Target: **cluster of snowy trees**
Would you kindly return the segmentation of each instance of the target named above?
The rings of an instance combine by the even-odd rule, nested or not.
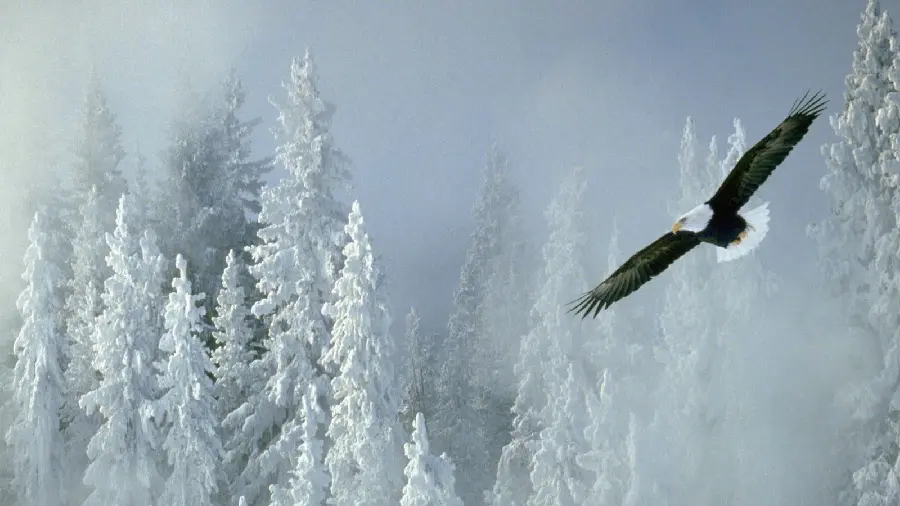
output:
[[[279,144],[273,159],[252,160],[249,139],[256,122],[238,119],[244,96],[240,80],[232,73],[217,90],[175,122],[171,144],[161,158],[165,176],[152,181],[142,170],[127,178],[119,128],[95,82],[84,102],[84,121],[68,190],[39,198],[28,234],[23,290],[16,305],[22,320],[13,352],[15,356],[11,396],[12,424],[6,431],[11,479],[4,487],[8,505],[94,505],[325,504],[458,504],[450,458],[432,454],[422,413],[414,413],[408,434],[401,413],[405,397],[404,350],[394,337],[387,293],[358,201],[347,206],[336,198],[351,179],[345,159],[329,133],[333,108],[320,98],[313,59],[308,53],[292,62],[274,131]],[[276,185],[264,186],[261,179],[278,162],[287,173]]]
[[[96,81],[89,88],[68,190],[39,196],[29,230],[9,398],[1,497],[6,505],[310,505],[490,506],[764,504],[888,505],[900,500],[900,255],[900,40],[876,0],[867,1],[842,107],[830,120],[838,140],[823,147],[825,173],[821,187],[833,200],[833,212],[809,230],[820,249],[824,283],[847,310],[845,331],[883,360],[877,375],[846,385],[814,413],[852,412],[817,432],[826,435],[813,440],[808,419],[765,418],[780,382],[765,379],[767,349],[784,349],[785,321],[774,308],[792,307],[790,294],[754,254],[734,263],[716,264],[712,247],[682,258],[662,280],[590,321],[567,315],[566,303],[623,260],[617,221],[611,217],[604,266],[592,264],[598,247],[590,233],[597,216],[586,200],[588,176],[582,167],[569,172],[545,212],[547,239],[537,248],[523,230],[519,194],[509,159],[496,144],[487,153],[473,213],[474,223],[445,334],[423,334],[415,308],[398,324],[360,204],[342,202],[353,175],[329,131],[335,108],[321,98],[311,54],[293,59],[273,131],[279,144],[273,157],[253,159],[249,139],[259,121],[239,119],[245,92],[234,73],[174,122],[170,145],[161,158],[162,178],[151,178],[142,164],[126,168],[119,130]],[[701,145],[693,120],[687,119],[678,156],[680,194],[668,209],[673,216],[706,199],[747,148],[748,138],[738,119],[721,155],[717,138]],[[286,176],[264,186],[263,177],[277,165]]]

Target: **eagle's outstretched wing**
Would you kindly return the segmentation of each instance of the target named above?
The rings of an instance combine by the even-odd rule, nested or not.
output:
[[[592,312],[594,317],[603,309],[630,294],[662,272],[675,261],[700,243],[696,234],[688,232],[667,233],[636,253],[606,279],[594,288],[569,304],[576,315],[583,312],[582,319]]]
[[[709,202],[710,206],[715,210],[731,210],[736,211],[741,208],[767,179],[778,165],[782,163],[797,143],[804,137],[813,121],[823,112],[827,103],[824,94],[818,92],[808,99],[809,91],[803,97],[795,101],[786,118],[773,130],[744,154],[739,160]]]

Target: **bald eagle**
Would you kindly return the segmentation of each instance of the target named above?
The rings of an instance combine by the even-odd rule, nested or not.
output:
[[[794,102],[786,118],[773,130],[743,155],[712,197],[678,218],[671,230],[635,254],[597,286],[571,302],[569,311],[584,317],[592,313],[594,317],[602,310],[635,291],[667,268],[676,260],[703,242],[717,246],[717,262],[729,261],[742,257],[757,247],[768,231],[769,212],[766,203],[750,211],[740,211],[751,197],[806,134],[814,120],[824,111],[827,101],[821,91],[810,97],[808,93]]]

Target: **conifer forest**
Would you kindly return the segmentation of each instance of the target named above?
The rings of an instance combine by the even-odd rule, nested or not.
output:
[[[0,207],[4,228],[4,273],[0,338],[0,504],[15,506],[352,506],[809,505],[872,506],[900,504],[900,36],[892,23],[900,5],[883,0],[860,0],[844,27],[856,43],[830,56],[843,78],[821,118],[749,205],[771,200],[773,231],[752,255],[718,264],[712,247],[699,247],[635,294],[584,320],[566,306],[670,226],[669,220],[709,198],[740,157],[784,117],[793,98],[821,84],[799,68],[789,89],[770,89],[772,106],[746,123],[740,116],[755,112],[738,97],[703,118],[665,113],[637,120],[672,130],[668,138],[639,133],[636,142],[663,146],[668,160],[646,173],[641,151],[624,154],[607,145],[603,164],[559,163],[550,176],[522,170],[521,140],[470,133],[479,139],[471,186],[464,190],[464,225],[451,234],[442,222],[407,225],[421,210],[386,213],[379,203],[424,190],[400,176],[365,174],[366,151],[347,141],[345,124],[366,119],[366,102],[334,100],[328,81],[350,71],[363,87],[381,61],[355,69],[336,66],[341,53],[304,45],[269,61],[277,76],[226,64],[210,78],[172,83],[176,111],[151,141],[136,143],[121,115],[133,116],[110,83],[129,79],[89,66],[67,91],[77,115],[52,127],[70,131],[72,143],[61,143],[49,129],[39,142],[62,153],[50,167],[15,168],[16,129],[0,120],[0,168],[41,174],[27,184],[12,178],[0,201],[15,198],[22,208]],[[401,239],[431,243],[454,260],[433,279],[422,273],[403,275],[394,244]],[[687,92],[653,85],[681,107],[701,106],[708,89],[730,86],[726,72]],[[823,210],[792,217],[791,195],[800,187],[824,201]],[[0,83],[0,109],[25,110],[10,91]],[[385,70],[405,82],[418,80],[414,63]],[[398,135],[389,153],[429,149]],[[801,280],[781,257],[798,258],[814,274]],[[553,52],[549,39],[522,51],[539,60]],[[800,220],[800,235],[777,231],[791,220]],[[539,117],[557,105],[552,100],[528,113]],[[427,289],[399,298],[412,281]],[[613,132],[620,126],[611,119],[592,123]],[[709,52],[741,51],[738,45],[707,48]],[[443,129],[439,113],[425,122]],[[548,131],[535,128],[525,145]],[[256,94],[263,80],[274,92]],[[603,200],[618,192],[615,207]]]

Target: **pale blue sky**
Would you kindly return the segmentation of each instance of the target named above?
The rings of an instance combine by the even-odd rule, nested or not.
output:
[[[164,125],[177,103],[179,71],[187,68],[199,87],[226,65],[235,64],[248,89],[247,113],[264,119],[255,141],[261,155],[274,147],[268,129],[276,115],[266,96],[281,93],[279,83],[287,77],[289,60],[310,45],[318,63],[323,95],[337,106],[333,132],[338,145],[353,159],[357,196],[392,280],[396,318],[415,302],[431,327],[444,325],[471,224],[469,216],[485,151],[493,137],[505,145],[523,191],[529,227],[541,238],[546,228],[541,214],[564,173],[580,163],[592,174],[591,201],[603,248],[612,212],[623,228],[622,253],[628,255],[671,225],[665,201],[676,197],[677,150],[685,118],[693,115],[703,145],[715,133],[723,146],[735,116],[742,118],[751,145],[781,120],[795,98],[809,88],[823,88],[832,100],[827,115],[841,108],[843,84],[856,42],[855,28],[865,4],[863,0],[627,1],[516,2],[512,1],[368,2],[361,1],[169,2],[160,7],[128,4],[101,10],[94,1],[44,2],[39,8],[23,0],[15,0],[0,8],[0,129],[0,169],[15,182],[41,173],[27,167],[67,146],[87,67],[93,62],[107,86],[110,100],[123,125],[129,150],[138,142],[152,162],[165,137]],[[803,229],[827,210],[818,187],[824,168],[818,147],[833,137],[824,117],[761,190],[772,211],[772,231],[760,251],[768,267],[788,279],[808,279],[813,251]],[[5,203],[4,231],[17,229],[13,206]],[[882,1],[882,8],[900,17],[900,0]],[[595,269],[590,274],[592,284],[603,274]]]

